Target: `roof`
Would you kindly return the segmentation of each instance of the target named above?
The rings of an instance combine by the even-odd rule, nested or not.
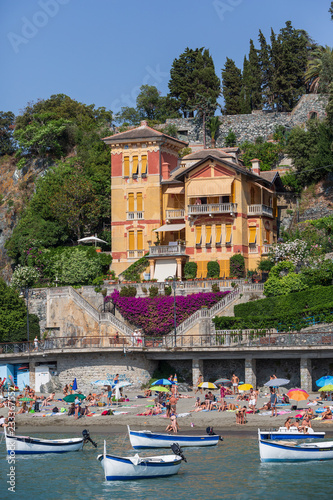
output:
[[[177,143],[181,147],[187,146],[187,142],[181,141],[175,138],[162,133],[148,126],[145,122],[141,122],[141,126],[134,128],[106,137],[102,139],[105,143],[109,144],[116,143],[124,143],[129,142],[135,140],[135,141],[160,140],[166,138],[173,142]]]
[[[209,156],[213,156],[217,158],[234,158],[234,156],[229,153],[228,153],[221,149],[201,149],[203,150],[196,151],[187,155],[182,158],[182,160],[192,160],[206,158],[209,154]]]

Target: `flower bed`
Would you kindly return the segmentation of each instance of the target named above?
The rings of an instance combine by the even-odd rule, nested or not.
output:
[[[153,336],[158,336],[167,334],[172,330],[174,323],[174,298],[171,296],[160,296],[152,298],[147,297],[134,298],[136,297],[120,297],[119,291],[115,290],[109,298],[115,305],[124,318],[132,324],[143,330],[146,335]],[[199,293],[193,294],[186,296],[176,296],[176,321],[178,325],[186,319],[197,310],[204,306],[210,308],[225,296],[228,292],[206,293]]]

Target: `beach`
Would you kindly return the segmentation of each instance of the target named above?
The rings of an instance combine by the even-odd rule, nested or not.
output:
[[[18,433],[57,432],[80,434],[83,428],[89,428],[91,432],[110,433],[126,432],[127,425],[134,429],[146,429],[164,431],[170,420],[163,415],[147,416],[138,415],[146,410],[148,406],[154,405],[154,397],[143,398],[136,398],[140,391],[126,391],[129,401],[113,405],[112,409],[116,414],[104,416],[100,414],[110,407],[91,407],[92,416],[79,417],[76,421],[73,416],[69,416],[65,413],[53,415],[51,411],[55,406],[68,408],[69,406],[58,400],[62,395],[56,394],[54,403],[39,413],[15,415],[15,422]],[[271,412],[263,411],[259,413],[246,415],[246,425],[236,424],[236,416],[234,411],[208,411],[192,412],[198,393],[190,392],[183,394],[189,397],[179,399],[177,406],[178,423],[181,432],[191,433],[204,432],[208,426],[212,426],[215,432],[221,434],[225,432],[240,433],[257,432],[258,428],[266,429],[283,425],[287,417],[294,417],[299,414],[301,409],[311,408],[315,411],[319,406],[308,405],[306,400],[299,402],[297,410],[290,411],[291,405],[278,407],[278,411],[283,413],[275,417],[271,417]],[[316,415],[311,426],[316,430],[323,430],[328,433],[333,433],[333,420],[320,421],[320,415]],[[262,407],[270,397],[264,393],[260,395],[256,408]],[[248,407],[248,402],[237,402],[236,397],[230,396],[225,398],[227,403],[233,403]],[[7,416],[9,408],[0,408],[0,415]],[[318,394],[310,394],[310,401],[315,398]],[[324,402],[323,406],[329,406],[333,402]],[[199,394],[200,398],[204,400],[204,395]],[[297,402],[291,402],[293,406]]]

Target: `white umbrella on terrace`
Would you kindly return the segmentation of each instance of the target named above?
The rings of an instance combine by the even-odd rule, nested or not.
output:
[[[107,242],[99,238],[95,235],[95,236],[86,237],[84,238],[78,239],[78,243],[95,243],[95,247],[98,242],[107,244]]]

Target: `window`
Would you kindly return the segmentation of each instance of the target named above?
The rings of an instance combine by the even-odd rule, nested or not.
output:
[[[132,163],[132,176],[137,176],[138,174],[138,156],[133,156]]]
[[[135,238],[134,231],[129,231],[128,236],[129,240],[128,245],[129,251],[131,251],[135,250]]]
[[[235,203],[235,182],[232,182],[231,189],[231,203]]]
[[[232,235],[232,225],[230,224],[226,224],[226,245],[231,245]]]
[[[253,244],[252,245],[256,244],[256,227],[250,227],[249,230],[249,244]]]
[[[228,203],[229,203],[230,199],[230,197],[228,196],[222,196],[221,199],[222,197],[222,202],[223,204]]]
[[[270,244],[270,230],[267,230],[266,228],[265,233],[265,239],[267,244]]]
[[[130,212],[134,212],[134,193],[128,193],[128,211]]]
[[[125,156],[123,161],[124,165],[124,177],[129,177],[129,156]]]
[[[253,187],[251,187],[250,194],[250,203],[251,205],[255,204],[255,191]]]
[[[196,246],[201,246],[202,235],[201,232],[201,226],[196,226]]]
[[[138,230],[137,233],[137,250],[143,250],[143,232],[142,230]]]
[[[221,235],[222,237],[221,225],[219,224],[220,225],[216,225],[216,243],[215,241],[216,246],[221,246]]]
[[[142,201],[142,194],[143,193],[139,192],[137,194],[137,210],[138,212],[142,212],[143,208]]]
[[[147,174],[147,155],[141,155],[141,174],[142,176],[146,176]]]
[[[210,226],[206,226],[206,247],[210,247],[211,245],[211,231],[212,227]]]

